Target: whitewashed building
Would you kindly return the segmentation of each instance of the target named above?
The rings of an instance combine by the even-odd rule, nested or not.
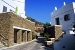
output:
[[[56,6],[55,9],[51,14],[51,23],[52,27],[54,25],[62,25],[62,30],[63,30],[67,33],[65,34],[64,34],[62,38],[58,39],[60,40],[56,42],[54,42],[54,50],[75,50],[75,46],[74,48],[75,44],[75,37],[74,32],[71,31],[73,30],[71,30],[73,26],[72,25],[73,22],[75,22],[75,2],[73,2],[69,4],[66,4],[64,1],[64,5],[60,8],[58,9]]]
[[[18,7],[18,13],[17,14],[24,18],[26,18],[25,13],[24,9],[25,11],[25,0],[0,0],[0,13],[7,12],[11,12],[9,11],[15,12],[16,11],[16,7]]]

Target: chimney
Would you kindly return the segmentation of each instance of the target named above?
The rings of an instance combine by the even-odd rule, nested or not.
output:
[[[55,7],[55,10],[57,10],[57,7]]]
[[[64,3],[64,7],[66,5],[65,1]]]

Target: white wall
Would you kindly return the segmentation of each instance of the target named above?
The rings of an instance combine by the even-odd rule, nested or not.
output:
[[[74,14],[74,23],[75,21],[75,2],[73,2]]]
[[[0,13],[4,12],[3,11],[3,6],[6,6],[7,8],[7,12],[10,12],[10,9],[14,11],[15,13],[15,9],[17,5],[18,7],[18,15],[21,15],[21,17],[26,18],[24,8],[25,10],[25,0],[20,0],[22,1],[18,0],[15,1],[11,0],[0,0]],[[21,2],[16,2],[19,1]]]
[[[75,20],[74,16],[75,18],[75,3],[74,2],[69,4],[65,6],[64,6],[61,8],[57,10],[56,10],[52,13],[51,14],[51,25],[56,25],[56,23],[55,18],[59,17],[60,25],[62,25],[62,29],[66,31],[66,34],[63,35],[63,38],[60,38],[58,42],[54,42],[54,50],[75,50],[75,46],[74,48],[75,44],[75,36],[72,36],[74,35],[69,32],[71,30],[68,30],[72,28],[72,24],[71,26],[72,22],[75,22],[74,20]],[[64,15],[65,15],[68,14],[70,15],[70,20],[66,21],[64,21]],[[65,46],[65,48],[62,47]]]
[[[63,38],[60,38],[58,42],[54,42],[54,50],[75,50],[75,36],[72,34],[67,34],[63,35]],[[62,47],[65,46],[65,48]],[[68,31],[67,33],[69,33]]]
[[[74,22],[74,12],[73,7],[73,3],[70,4],[65,6],[63,6],[63,7],[59,9],[54,11],[52,15],[51,13],[51,25],[56,25],[56,23],[55,18],[59,17],[60,23],[61,26],[62,24],[63,30],[68,30],[66,29],[72,28],[72,24],[71,26],[72,22]],[[64,21],[64,15],[65,15],[68,14],[70,15],[70,20],[66,21]]]
[[[25,6],[25,0],[15,0],[13,1],[17,4],[18,8],[18,14],[22,16],[23,17],[25,17],[25,10],[24,12]]]
[[[3,11],[3,6],[6,6],[7,8],[7,12],[11,11],[10,10],[10,9],[14,11],[15,11],[15,9],[17,5],[16,3],[15,3],[11,0],[0,0],[0,13],[4,12]],[[11,6],[12,6],[12,7],[11,8]],[[14,8],[13,9],[13,7],[14,7]]]

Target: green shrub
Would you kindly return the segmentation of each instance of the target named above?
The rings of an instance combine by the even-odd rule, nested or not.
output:
[[[36,39],[36,35],[33,31],[32,33],[32,40],[35,39]]]
[[[32,35],[32,40],[35,39],[36,39],[36,35]]]
[[[45,39],[43,40],[47,41],[50,41],[49,37],[51,36],[47,33],[44,33]]]

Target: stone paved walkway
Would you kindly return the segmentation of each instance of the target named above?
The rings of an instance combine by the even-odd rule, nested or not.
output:
[[[25,44],[23,44],[11,47],[4,49],[1,50],[54,50],[51,48],[45,47],[43,43],[44,42],[44,38],[42,37],[38,37],[38,39],[32,42]]]

